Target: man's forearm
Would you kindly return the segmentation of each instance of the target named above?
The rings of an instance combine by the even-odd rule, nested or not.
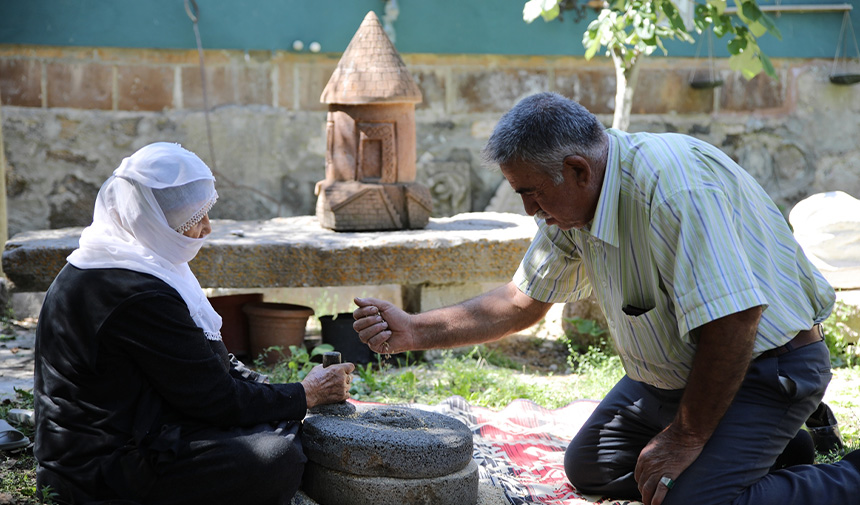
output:
[[[418,347],[422,349],[447,348],[481,343],[496,340],[506,335],[528,328],[545,316],[552,304],[537,301],[520,292],[512,282],[482,295],[453,306],[443,308],[412,316],[411,326]]]
[[[709,439],[732,402],[743,381],[750,364],[759,319],[761,315],[761,307],[756,307],[724,317],[707,324],[702,327],[692,368],[678,412],[670,428],[692,443],[703,444]]]

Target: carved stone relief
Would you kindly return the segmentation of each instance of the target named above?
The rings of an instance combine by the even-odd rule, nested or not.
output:
[[[471,167],[470,163],[463,161],[437,161],[433,160],[423,162],[419,165],[418,176],[418,182],[429,188],[433,204],[433,217],[448,217],[457,214],[471,211],[471,199],[470,194],[471,180],[470,175]]]

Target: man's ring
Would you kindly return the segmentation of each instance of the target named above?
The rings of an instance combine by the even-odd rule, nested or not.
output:
[[[660,480],[660,484],[662,484],[668,489],[672,489],[675,483],[674,480],[667,476],[663,476]]]

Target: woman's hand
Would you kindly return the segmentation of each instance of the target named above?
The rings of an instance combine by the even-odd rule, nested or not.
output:
[[[416,350],[415,340],[410,322],[410,315],[386,301],[373,298],[355,298],[354,301],[358,307],[353,314],[355,320],[353,327],[358,334],[361,341],[369,346],[371,350],[381,354],[394,354],[410,350]]]
[[[305,390],[307,409],[320,405],[335,403],[343,401],[349,398],[350,385],[352,376],[350,375],[356,367],[351,363],[335,364],[325,368],[321,365],[315,366],[301,382]]]

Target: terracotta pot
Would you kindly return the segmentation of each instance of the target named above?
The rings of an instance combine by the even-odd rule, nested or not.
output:
[[[223,341],[228,351],[237,356],[245,357],[249,356],[249,327],[248,318],[242,309],[245,304],[263,301],[263,293],[242,294],[212,297],[209,300],[214,309],[222,318],[222,326],[221,331]]]
[[[249,319],[249,344],[251,357],[255,359],[269,347],[280,346],[286,356],[290,356],[289,345],[302,346],[304,342],[305,330],[308,318],[314,314],[314,310],[308,307],[290,304],[259,302],[245,304],[243,310]],[[273,364],[280,358],[280,354],[269,352],[264,357],[264,363]]]

